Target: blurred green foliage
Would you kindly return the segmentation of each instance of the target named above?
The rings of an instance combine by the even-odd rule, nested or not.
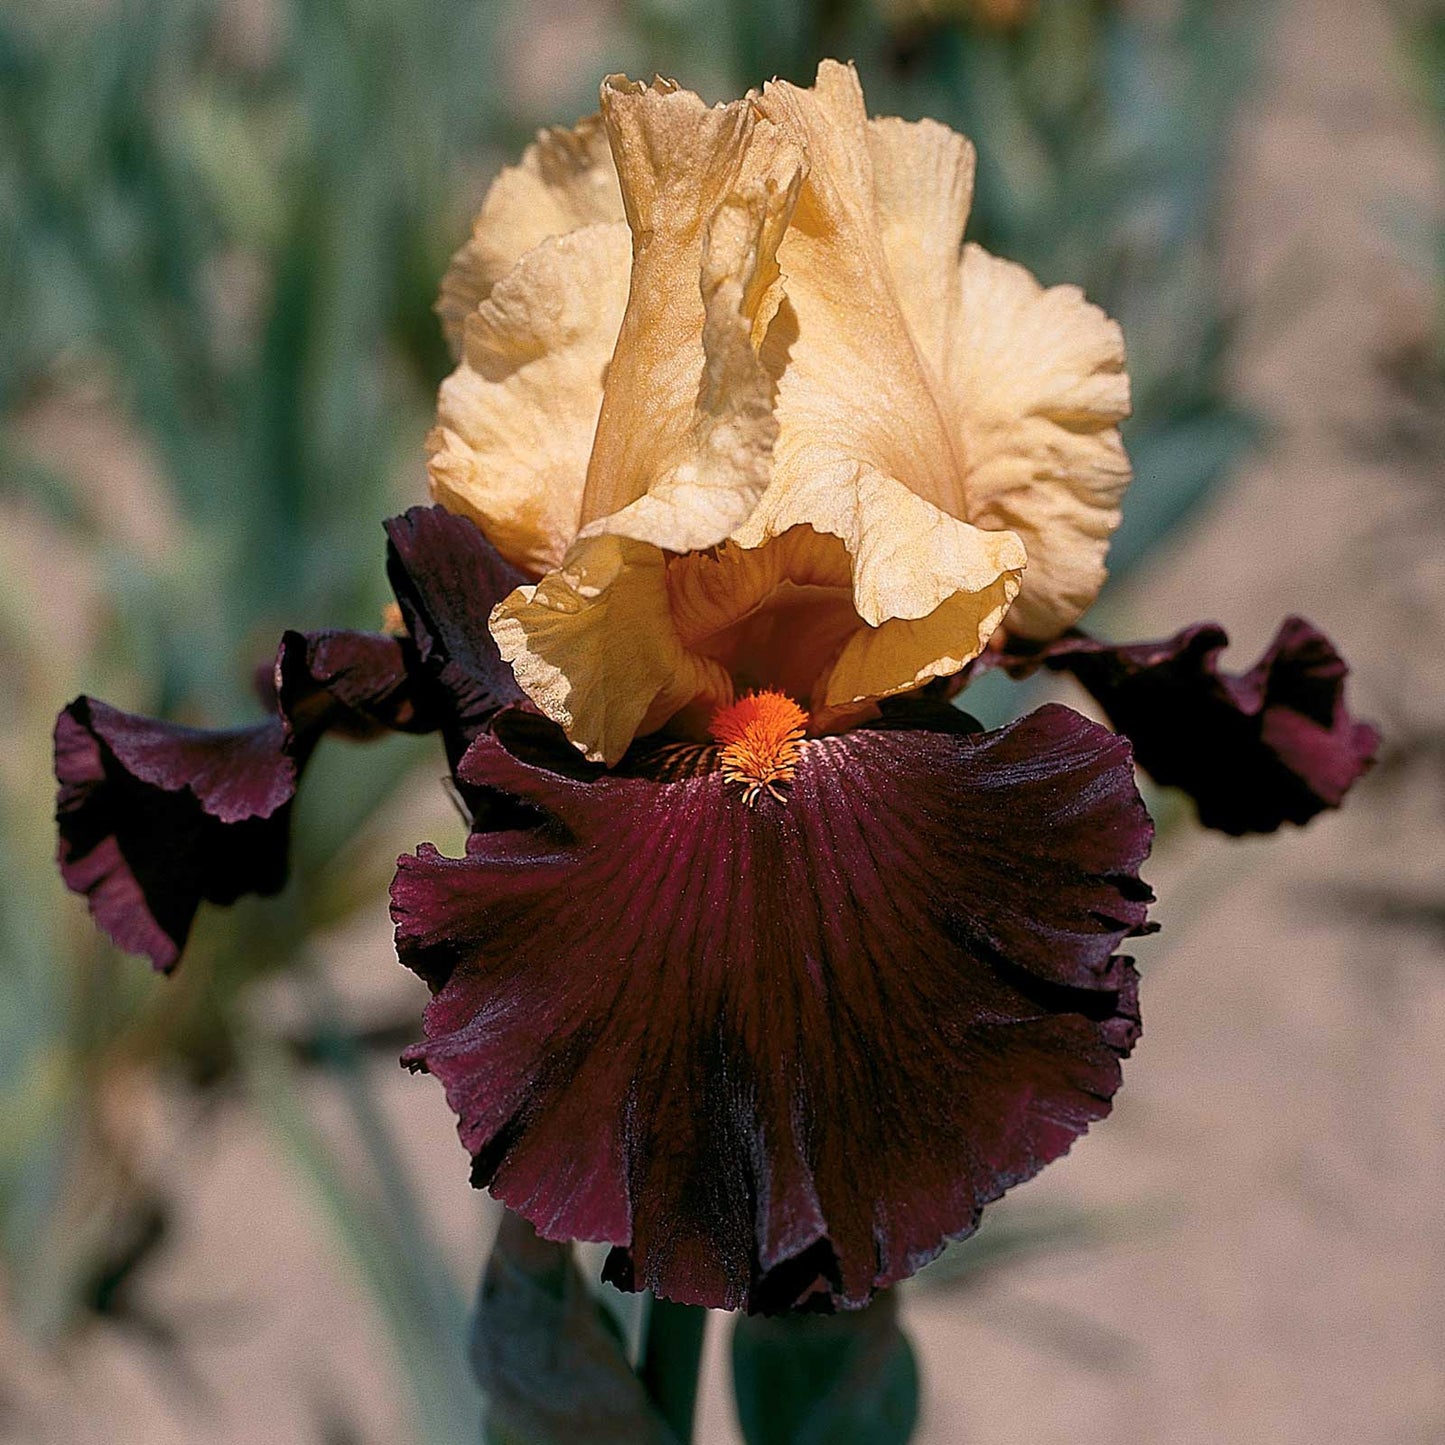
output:
[[[898,1291],[886,1291],[864,1310],[826,1315],[740,1316],[730,1346],[740,1432],[746,1445],[908,1445],[919,1415],[919,1372],[913,1348],[900,1324]]]
[[[285,625],[376,624],[384,595],[380,520],[410,498],[415,456],[445,358],[429,307],[459,224],[458,175],[487,132],[488,7],[301,3],[252,16],[275,29],[246,41],[239,10],[185,0],[5,12],[0,24],[0,289],[8,344],[0,353],[0,459],[6,508],[30,525],[29,542],[73,563],[72,579],[19,569],[3,619],[11,761],[4,792],[0,1083],[12,1122],[0,1151],[6,1278],[20,1320],[35,1338],[52,1339],[87,1306],[119,1315],[129,1292],[97,1288],[163,1183],[137,1178],[113,1118],[134,1069],[165,1064],[204,1084],[238,1073],[349,1239],[406,1354],[427,1439],[465,1438],[477,1411],[448,1282],[415,1279],[425,1242],[409,1240],[392,1162],[357,1180],[283,1109],[276,1052],[258,1039],[245,1002],[252,981],[273,971],[311,969],[318,935],[382,899],[393,854],[367,826],[429,751],[415,739],[320,757],[298,812],[291,885],[281,899],[201,918],[183,973],[164,989],[101,945],[54,877],[48,742],[54,711],[83,687],[136,708],[214,724],[255,714],[250,681]],[[119,454],[91,463],[90,450],[111,444]],[[69,581],[87,595],[52,598]]]
[[[1438,0],[1404,6],[1402,20],[1402,47],[1416,87],[1441,134],[1445,137],[1445,4]],[[1433,228],[1432,242],[1434,271],[1437,283],[1432,363],[1436,379],[1445,378],[1445,227],[1437,225]]]
[[[367,1179],[341,1167],[298,1103],[297,1061],[247,1008],[253,982],[281,970],[314,978],[319,937],[363,908],[379,908],[394,848],[383,846],[385,809],[432,754],[424,740],[321,752],[300,801],[292,885],[280,899],[203,916],[182,974],[163,987],[101,945],[53,873],[48,737],[54,711],[81,689],[191,722],[233,722],[254,710],[249,681],[284,626],[375,625],[384,596],[380,519],[420,496],[420,444],[446,358],[431,308],[438,280],[491,171],[565,95],[580,109],[604,69],[663,70],[717,97],[777,74],[807,81],[821,53],[856,58],[874,109],[944,119],[973,137],[981,159],[972,235],[1052,281],[1075,280],[1125,324],[1137,397],[1128,437],[1139,472],[1113,562],[1126,572],[1226,474],[1253,431],[1228,399],[1223,370],[1231,318],[1222,298],[1215,230],[1220,169],[1267,8],[1237,0],[1182,0],[1143,12],[1101,0],[1041,0],[1030,24],[1006,32],[854,0],[622,0],[594,6],[604,38],[587,73],[547,75],[548,95],[530,94],[515,64],[534,42],[527,0],[24,0],[0,7],[0,527],[7,579],[0,619],[5,756],[0,793],[0,1240],[10,1301],[32,1337],[51,1341],[90,1310],[118,1314],[134,1302],[123,1282],[164,1230],[164,1182],[141,1176],[115,1123],[129,1077],[162,1066],[204,1085],[235,1081],[303,1172],[371,1286],[414,1391],[422,1439],[467,1438],[472,1402],[460,1366],[455,1291],[426,1264],[424,1215],[406,1189],[348,1039],[318,1002],[319,1063],[342,1083],[372,1166]]]

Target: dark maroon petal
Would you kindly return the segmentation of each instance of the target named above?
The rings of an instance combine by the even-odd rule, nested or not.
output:
[[[435,509],[417,508],[390,523],[389,571],[411,633],[408,638],[337,631],[284,635],[266,693],[276,712],[254,728],[209,733],[130,716],[82,697],[60,716],[56,736],[62,871],[70,887],[87,895],[98,924],[121,946],[148,954],[159,968],[174,968],[200,900],[232,901],[243,893],[275,891],[286,878],[287,811],[302,769],[319,737],[328,731],[363,740],[386,730],[425,731],[443,727],[453,762],[497,707],[522,698],[513,676],[497,652],[486,625],[493,605],[523,579],[491,547],[472,523]],[[492,825],[517,822],[517,809],[497,808],[484,789],[474,789],[467,802]]]
[[[201,900],[229,904],[245,893],[272,894],[284,884],[289,802],[295,789],[295,764],[282,752],[282,723],[275,717],[252,728],[211,734],[134,716],[82,697],[61,712],[54,732],[60,869],[67,886],[86,897],[95,922],[121,948],[148,956],[156,968],[168,971],[176,965]]]
[[[434,724],[414,698],[415,650],[395,637],[350,633],[285,634],[273,672],[278,711],[252,727],[208,732],[132,715],[82,696],[58,717],[55,736],[60,871],[70,889],[86,896],[95,921],[121,948],[147,955],[158,969],[174,969],[200,902],[231,903],[244,894],[277,892],[286,878],[290,806],[303,768],[321,734],[330,729],[360,739],[387,727],[421,731]]]
[[[413,641],[382,634],[329,630],[304,634],[293,631],[284,634],[275,663],[275,692],[293,747],[308,745],[324,731],[333,731],[356,740],[368,740],[386,731],[429,732],[439,726],[430,699],[418,685],[419,658]]]
[[[717,771],[665,783],[637,774],[563,775],[517,758],[494,733],[478,737],[461,766],[462,778],[521,797],[545,817],[537,828],[473,836],[463,860],[425,849],[401,860],[392,895],[400,957],[434,987],[421,1042],[407,1059],[441,1078],[474,1162],[474,1178],[550,1237],[610,1241],[609,1278],[691,1303],[772,1310],[806,1302],[857,1306],[975,1228],[982,1206],[1065,1151],[1090,1122],[1105,1114],[1138,1029],[1134,971],[1113,949],[1144,926],[1149,892],[1136,875],[1151,839],[1126,742],[1064,708],[1050,706],[992,734],[868,729],[808,743],[786,801],[748,807]]]
[[[501,658],[488,626],[493,607],[527,578],[504,560],[473,522],[438,507],[415,507],[387,522],[389,579],[422,662],[445,698],[444,731],[453,763],[457,762],[472,738],[499,708],[525,700],[509,665]]]
[[[1229,637],[1217,624],[1197,624],[1162,642],[1115,646],[1081,636],[1059,639],[1039,660],[1052,669],[1070,671],[1098,701],[1116,728],[1131,738],[1139,764],[1160,783],[1184,788],[1195,799],[1202,824],[1232,834],[1275,831],[1284,821],[1302,825],[1327,807],[1336,807],[1374,759],[1381,738],[1376,728],[1353,719],[1344,703],[1347,666],[1328,638],[1304,619],[1289,618],[1259,661],[1240,676],[1222,671],[1219,662]]]

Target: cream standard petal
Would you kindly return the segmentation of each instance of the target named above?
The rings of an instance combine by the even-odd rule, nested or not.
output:
[[[656,729],[689,703],[700,702],[709,710],[731,700],[731,682],[718,663],[683,649],[670,615],[665,555],[652,545],[613,535],[578,541],[561,567],[534,586],[519,588],[494,609],[490,626],[503,658],[511,665],[521,686],[542,711],[562,726],[573,743],[590,759],[612,765],[619,760],[635,737]]]
[[[920,350],[914,327],[938,349],[949,289],[957,290],[958,249],[971,191],[972,148],[942,127],[868,121],[852,68],[826,62],[812,92],[779,83],[767,88],[762,104],[806,141],[811,168],[779,256],[787,296],[764,349],[779,375],[774,481],[735,539],[743,548],[761,547],[801,526],[841,539],[851,560],[853,608],[871,633],[849,641],[832,672],[824,700],[829,707],[893,693],[960,668],[980,651],[1018,588],[1026,557],[1020,539],[1008,531],[984,531],[961,520],[965,503],[961,461],[935,391],[937,371]]]
[[[880,225],[866,113],[856,75],[851,68],[825,61],[812,91],[779,82],[768,85],[759,104],[806,147],[810,166],[791,225],[778,252],[787,297],[765,340],[764,359],[778,379],[777,404],[780,432],[774,451],[774,478],[766,504],[781,505],[775,496],[824,472],[838,477],[849,463],[897,480],[914,493],[954,516],[963,516],[962,469],[926,365],[912,335],[891,274]]]
[[[883,250],[898,299],[914,341],[936,380],[941,376],[948,335],[957,311],[960,286],[959,259],[963,235],[972,202],[976,152],[967,138],[932,120],[908,122],[892,116],[869,120],[867,135],[874,176],[874,195]]]
[[[589,534],[611,530],[676,551],[715,546],[749,513],[767,483],[773,439],[772,382],[757,356],[757,346],[779,300],[776,252],[800,186],[801,154],[778,127],[764,119],[751,99],[709,109],[696,96],[660,81],[645,87],[613,78],[603,88],[603,112],[612,140],[634,244],[630,294],[611,366],[583,503],[583,523]]]
[[[749,515],[768,483],[777,428],[773,402],[773,381],[759,358],[755,341],[780,293],[774,254],[795,190],[782,192],[757,186],[724,202],[712,220],[702,249],[701,272],[703,364],[687,438],[678,460],[655,476],[642,496],[587,526],[584,535],[614,532],[679,552],[715,546]]]
[[[428,469],[433,500],[474,520],[508,560],[533,576],[558,566],[576,534],[587,465],[603,397],[603,380],[624,309],[630,241],[625,223],[591,225],[545,241],[526,254],[467,318],[462,362],[440,389],[437,425],[427,439]]]
[[[1014,529],[1028,546],[1029,570],[1008,624],[1025,635],[1050,636],[1072,624],[1093,599],[1104,579],[1103,558],[1129,472],[1115,426],[1129,407],[1118,328],[1071,287],[1045,291],[1020,267],[993,259],[973,245],[959,251],[971,190],[974,157],[967,141],[933,122],[870,121],[869,134],[879,218],[889,265],[910,329],[936,380],[963,465],[966,518],[981,527]]]
[[[524,254],[543,241],[589,224],[622,221],[625,215],[610,148],[600,115],[585,118],[572,128],[556,127],[541,131],[516,165],[504,169],[490,187],[467,242],[457,251],[443,281],[437,309],[454,353],[461,350],[464,319]]]
[[[1028,551],[1028,574],[1009,618],[1009,629],[1027,637],[1048,638],[1070,627],[1094,599],[1103,582],[1108,539],[1120,521],[1119,502],[1132,474],[1116,425],[1129,413],[1129,390],[1121,329],[1072,285],[1044,289],[1022,266],[996,258],[970,243],[962,256],[959,313],[945,361],[947,392],[967,458],[967,517],[981,527],[1014,529]]]

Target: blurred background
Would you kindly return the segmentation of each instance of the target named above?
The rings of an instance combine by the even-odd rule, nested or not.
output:
[[[168,983],[102,945],[54,873],[49,733],[55,710],[83,689],[135,709],[208,725],[247,717],[250,674],[285,626],[377,626],[386,596],[380,519],[425,496],[421,443],[447,359],[430,305],[489,179],[537,128],[591,111],[602,74],[662,72],[717,100],[775,74],[806,82],[820,54],[856,59],[874,111],[941,118],[974,138],[981,162],[971,236],[1052,281],[1077,281],[1125,325],[1137,402],[1126,432],[1137,473],[1094,630],[1119,638],[1163,635],[1202,617],[1227,624],[1242,668],[1294,609],[1324,625],[1354,663],[1353,702],[1386,730],[1386,756],[1343,813],[1272,840],[1206,838],[1175,798],[1156,796],[1160,936],[1142,944],[1147,1028],[1113,1118],[904,1291],[925,1377],[924,1443],[1435,1442],[1445,1437],[1445,1219],[1445,300],[1445,5],[1438,0],[111,0],[0,1],[0,1031],[0,1439],[33,1442],[470,1442],[479,1405],[462,1354],[468,1303],[495,1222],[490,1201],[472,1192],[440,1088],[396,1069],[425,992],[394,961],[383,898],[395,855],[425,837],[454,852],[462,841],[428,740],[324,747],[302,790],[292,884],[280,899],[202,915],[184,970]],[[723,1374],[725,1322],[715,1318],[700,1438],[735,1440]],[[993,678],[969,703],[993,722],[1020,701]]]

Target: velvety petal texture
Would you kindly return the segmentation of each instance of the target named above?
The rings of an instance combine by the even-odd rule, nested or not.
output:
[[[1201,823],[1232,835],[1274,831],[1284,822],[1303,824],[1325,809],[1335,807],[1374,761],[1381,737],[1375,726],[1355,719],[1345,705],[1346,663],[1326,636],[1303,618],[1287,618],[1263,656],[1246,673],[1230,674],[1219,666],[1229,636],[1216,624],[1197,624],[1161,642],[1115,645],[1084,637],[1064,638],[1051,645],[1042,658],[1049,668],[1072,672],[1102,706],[1112,723],[1132,740],[1138,763],[1160,783],[1181,787],[1195,799]]]
[[[82,696],[60,713],[55,730],[55,769],[58,782],[59,867],[67,887],[85,896],[96,924],[119,948],[146,956],[158,970],[175,968],[201,900],[227,904],[247,893],[272,894],[284,884],[289,799],[294,789],[294,771],[282,752],[280,721],[272,720],[253,729],[204,734],[129,715]],[[205,799],[231,816],[208,813]]]
[[[248,893],[274,894],[286,879],[290,807],[302,772],[320,737],[329,732],[362,742],[389,730],[427,732],[440,728],[455,761],[498,708],[524,698],[486,628],[489,610],[520,578],[470,521],[437,508],[416,508],[389,523],[389,570],[410,635],[406,638],[342,631],[284,634],[267,690],[271,714],[251,727],[210,732],[132,715],[83,696],[60,713],[54,734],[60,869],[69,888],[86,896],[96,922],[121,948],[146,955],[162,971],[176,967],[200,902],[229,903]],[[467,796],[477,826],[514,821],[516,811],[480,791]]]
[[[458,761],[472,739],[498,709],[523,700],[524,695],[488,630],[488,619],[497,602],[521,582],[521,573],[506,561],[472,521],[438,507],[415,507],[387,522],[387,574],[412,643],[452,764]]]
[[[876,713],[879,701],[957,672],[978,655],[1011,607],[1015,633],[1045,639],[1069,628],[1097,592],[1128,469],[1116,427],[1129,408],[1120,331],[1073,288],[1043,289],[1024,271],[963,243],[975,162],[968,141],[936,123],[869,118],[854,70],[825,61],[810,89],[776,81],[734,103],[711,107],[670,81],[603,83],[601,117],[553,138],[500,178],[444,291],[443,310],[462,339],[462,364],[444,386],[429,453],[434,498],[474,519],[530,581],[502,604],[493,625],[524,689],[589,759],[611,764],[649,728],[702,736],[708,708],[749,687],[791,688],[820,734]]]
[[[1135,973],[1113,950],[1144,925],[1149,892],[1137,877],[1152,831],[1134,787],[1128,744],[1068,710],[1051,706],[992,734],[928,730],[911,721],[805,742],[789,791],[750,804],[700,748],[642,749],[614,773],[553,771],[511,732],[508,713],[471,747],[460,775],[526,800],[545,820],[534,828],[474,837],[461,860],[427,849],[401,860],[392,898],[400,956],[434,987],[422,1042],[407,1057],[442,1080],[475,1163],[474,1178],[550,1238],[603,1240],[616,1246],[606,1272],[620,1285],[717,1307],[858,1306],[975,1228],[982,1206],[1053,1159],[1107,1109],[1138,1028]]]
[[[429,732],[439,724],[434,701],[418,683],[418,653],[409,638],[341,630],[326,630],[312,633],[285,632],[274,665],[275,697],[287,757],[294,773],[322,734],[330,732],[359,741],[368,741],[388,731]]]
[[[286,634],[275,668],[276,713],[248,728],[206,731],[131,715],[84,696],[60,713],[54,734],[60,869],[67,886],[86,897],[96,923],[121,948],[147,956],[158,970],[176,967],[200,902],[229,903],[248,893],[273,894],[285,883],[290,806],[301,772],[319,736],[329,728],[360,738],[385,727],[426,729],[433,723],[418,707],[409,684],[408,645],[392,637],[350,633]]]

